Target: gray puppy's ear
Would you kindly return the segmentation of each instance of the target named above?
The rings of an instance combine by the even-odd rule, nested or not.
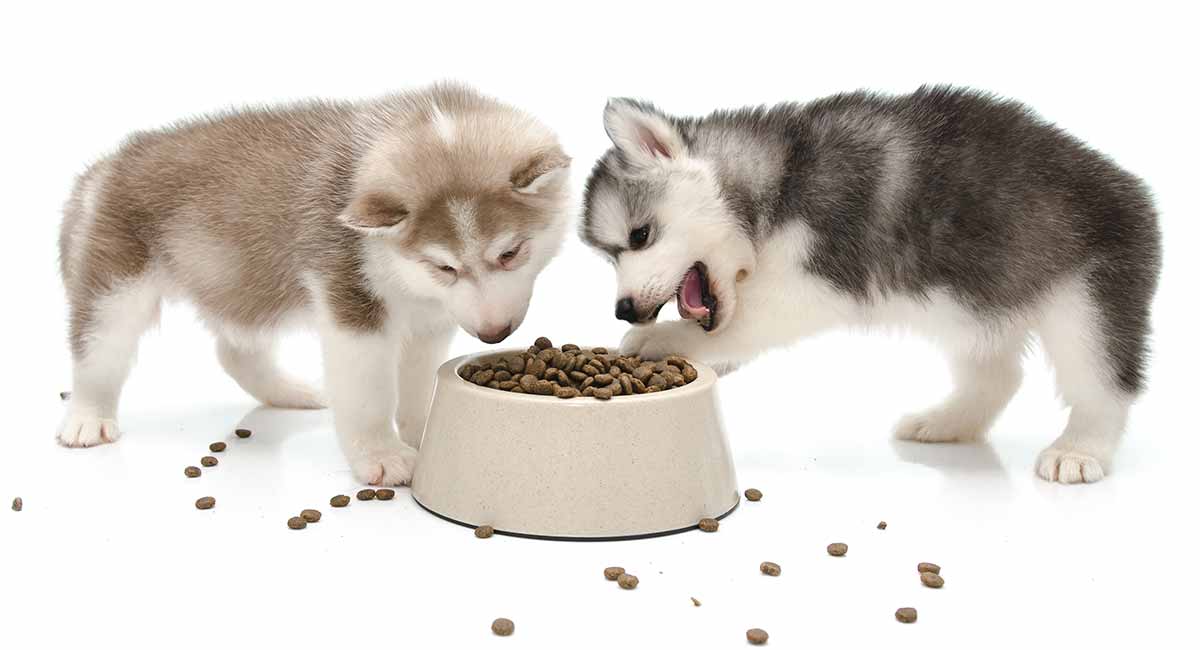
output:
[[[650,164],[657,160],[682,158],[687,152],[680,132],[668,118],[652,105],[635,100],[623,98],[613,98],[608,101],[604,114],[605,130],[615,146],[622,151],[631,162],[638,164]]]
[[[559,150],[540,152],[527,162],[513,171],[510,180],[511,186],[514,191],[523,194],[534,195],[544,191],[566,177],[571,159]]]
[[[397,231],[404,225],[409,213],[401,201],[397,197],[381,192],[371,191],[360,195],[353,199],[339,218],[346,226],[372,234],[384,234]]]

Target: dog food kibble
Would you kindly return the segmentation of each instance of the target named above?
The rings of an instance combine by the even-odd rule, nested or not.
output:
[[[944,579],[938,574],[930,572],[922,572],[920,575],[920,579],[923,585],[932,588],[941,588],[944,584]]]
[[[624,573],[617,578],[618,585],[623,589],[630,590],[635,588],[639,585],[639,580],[635,575]]]
[[[908,607],[904,607],[896,610],[895,617],[900,623],[914,623],[917,619],[917,612],[914,608]]]
[[[303,517],[297,516],[288,519],[287,524],[290,529],[297,530],[306,528],[307,524],[306,520]]]
[[[716,519],[710,518],[704,518],[699,521],[698,524],[699,529],[704,532],[716,532],[719,527],[719,523]]]
[[[477,538],[484,539],[492,537],[494,533],[494,528],[489,525],[484,525],[476,528],[474,533]]]
[[[781,573],[781,567],[777,563],[771,562],[764,562],[760,564],[760,572],[769,576],[779,576]]]
[[[933,563],[929,563],[923,562],[918,564],[917,568],[919,573],[926,573],[926,572],[935,574],[940,575],[940,566]]]
[[[336,495],[330,499],[330,505],[333,507],[339,508],[348,506],[351,500],[349,496],[345,495]]]
[[[763,496],[762,492],[754,488],[750,488],[743,493],[747,500],[754,502],[759,501]]]
[[[887,522],[885,521],[880,521],[877,525],[877,529],[881,530],[885,530],[887,527]]]
[[[848,546],[843,543],[834,543],[827,546],[827,551],[830,555],[839,557],[845,555],[848,550]]]
[[[322,516],[320,512],[314,509],[305,509],[301,511],[300,516],[306,523],[314,523],[319,522]]]
[[[207,497],[202,497],[196,500],[195,505],[197,509],[205,510],[213,508],[215,504],[215,498],[209,496],[205,496]]]
[[[241,439],[245,439],[251,437],[252,431],[248,429],[240,428],[235,430],[235,435]]]
[[[697,607],[701,606],[701,602],[697,599],[694,597],[690,597],[691,601],[695,607]]]
[[[13,499],[11,507],[14,512],[20,512],[23,508],[23,499],[19,497]]]
[[[514,632],[515,626],[512,620],[505,618],[498,618],[493,621],[491,628],[494,634],[501,636],[509,636]]]
[[[186,477],[191,478],[195,478],[201,476],[201,472],[200,468],[193,466],[187,466],[184,471]]]
[[[465,380],[486,388],[526,394],[551,396],[568,399],[584,396],[604,401],[616,397],[650,393],[682,387],[698,378],[698,371],[684,358],[673,355],[661,361],[643,360],[639,357],[619,355],[603,347],[586,349],[574,344],[566,344],[556,349],[547,337],[539,337],[527,351],[516,355],[493,357],[462,365],[456,372]]]
[[[608,567],[604,569],[604,576],[607,580],[614,581],[626,572],[623,567]]]
[[[201,458],[201,465],[204,467],[212,467],[218,465],[218,460],[214,457],[210,456],[206,456]]]
[[[376,499],[380,500],[385,501],[393,499],[395,495],[395,491],[390,488],[382,488],[376,490],[375,495],[376,495]]]
[[[216,453],[225,451],[227,447],[226,443],[218,441],[219,442],[214,442],[209,445],[210,451]]]
[[[748,642],[753,645],[762,645],[767,643],[769,636],[767,632],[758,628],[747,629],[746,636]]]
[[[361,501],[365,501],[372,500],[376,498],[377,494],[376,490],[372,489],[364,489],[356,492],[356,498]]]

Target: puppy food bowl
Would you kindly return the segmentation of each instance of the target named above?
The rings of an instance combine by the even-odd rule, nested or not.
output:
[[[422,507],[445,519],[468,526],[490,525],[499,533],[521,536],[586,540],[613,539],[661,535],[694,528],[702,517],[723,517],[736,507],[738,500],[735,474],[715,395],[716,374],[708,367],[694,362],[699,378],[686,386],[651,394],[615,397],[607,402],[585,397],[569,399],[507,392],[475,385],[457,376],[457,369],[466,363],[523,352],[522,349],[460,357],[444,363],[438,371],[436,388],[412,483],[412,496]]]

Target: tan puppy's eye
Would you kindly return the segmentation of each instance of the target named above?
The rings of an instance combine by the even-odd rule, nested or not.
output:
[[[456,274],[457,270],[453,267],[448,265],[442,265],[437,268],[441,271],[451,274]]]
[[[498,259],[498,263],[503,267],[509,266],[517,257],[521,252],[524,242],[518,244],[511,249],[501,254]]]

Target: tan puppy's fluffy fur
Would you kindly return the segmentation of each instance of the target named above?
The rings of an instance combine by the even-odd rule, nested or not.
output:
[[[57,437],[66,446],[88,446],[117,439],[116,406],[141,334],[155,322],[164,297],[189,299],[215,334],[221,364],[244,389],[264,403],[278,407],[319,408],[327,398],[278,372],[271,343],[281,329],[294,324],[314,324],[322,341],[328,398],[343,448],[359,480],[381,484],[407,483],[432,389],[433,371],[444,356],[455,325],[492,344],[521,325],[535,278],[561,244],[566,218],[566,158],[553,133],[529,116],[459,85],[438,85],[419,91],[354,103],[314,101],[277,108],[229,112],[131,136],[115,153],[94,164],[81,176],[66,206],[60,241],[61,270],[70,304],[69,338],[74,361],[73,396]]]

